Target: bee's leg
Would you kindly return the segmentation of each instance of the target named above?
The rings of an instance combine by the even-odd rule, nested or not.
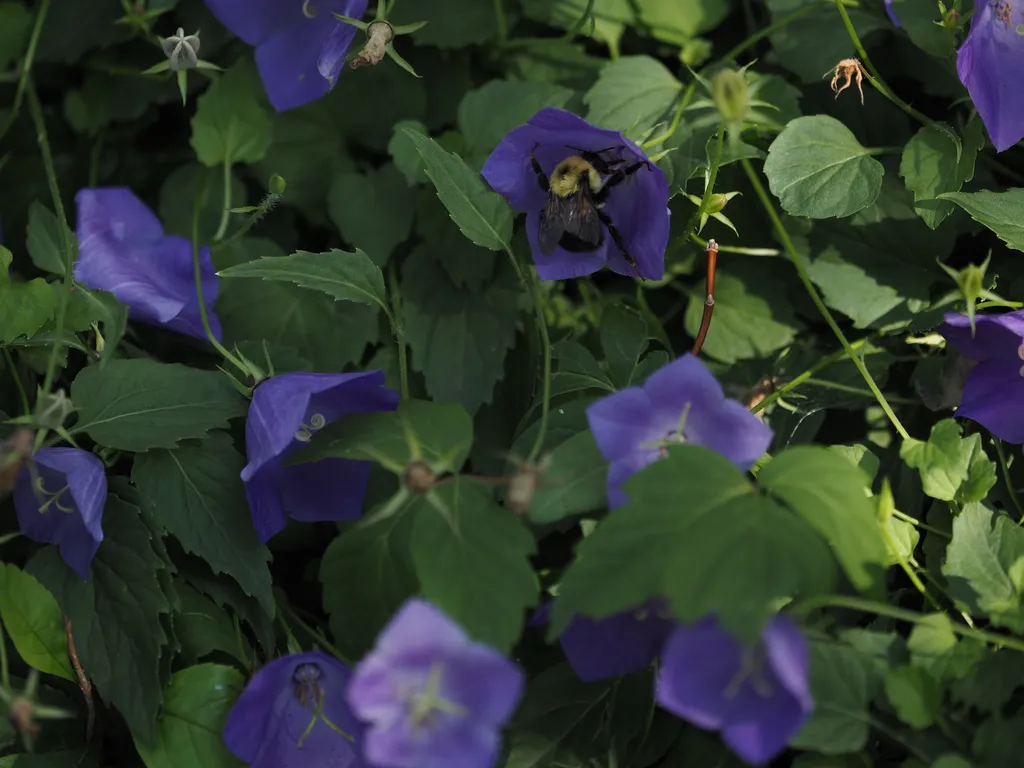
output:
[[[566,145],[568,149],[574,150],[586,161],[593,165],[598,172],[603,176],[612,174],[617,166],[621,166],[625,161],[620,157],[608,159],[603,156],[606,152],[621,151],[621,147],[610,147],[603,149],[594,151],[582,149],[568,145]]]
[[[620,183],[628,177],[645,166],[650,170],[653,170],[649,160],[643,160],[623,169],[616,170],[606,178],[602,187],[594,196],[595,202],[599,205],[603,204],[606,200],[611,189]]]
[[[537,177],[539,185],[545,193],[550,192],[550,184],[548,178],[536,158],[535,152],[540,143],[535,143],[535,144],[531,151],[531,166]]]
[[[644,279],[640,273],[638,265],[636,261],[629,252],[627,247],[621,234],[615,226],[608,215],[598,208],[597,212],[600,219],[607,229],[614,243],[621,253],[626,261],[640,279]]]

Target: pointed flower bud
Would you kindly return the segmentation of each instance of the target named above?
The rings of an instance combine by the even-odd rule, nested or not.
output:
[[[200,47],[200,43],[198,30],[195,34],[186,36],[183,28],[179,27],[174,35],[161,40],[163,51],[168,58],[171,70],[176,71],[194,68],[198,65],[198,54]]]
[[[731,124],[738,124],[743,122],[747,115],[750,105],[750,97],[746,78],[742,72],[735,70],[723,70],[712,79],[712,97],[715,105],[724,122]]]

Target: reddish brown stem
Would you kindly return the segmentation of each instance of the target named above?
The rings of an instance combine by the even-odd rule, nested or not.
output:
[[[84,697],[87,709],[86,740],[91,741],[95,720],[95,708],[92,693],[92,685],[86,675],[78,657],[74,641],[70,619],[65,616],[65,627],[69,657],[77,676],[79,685]]]
[[[706,295],[700,327],[692,351],[694,355],[698,355],[702,348],[711,322],[715,301],[714,295],[715,291],[715,280],[718,250],[717,242],[712,239],[707,242],[706,251],[707,260],[706,279]]]

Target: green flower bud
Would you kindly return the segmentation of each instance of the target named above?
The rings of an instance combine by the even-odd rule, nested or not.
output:
[[[270,192],[276,195],[284,195],[286,188],[286,182],[284,178],[277,173],[271,175],[268,186]]]
[[[747,82],[743,73],[736,70],[724,70],[715,75],[712,81],[712,97],[715,105],[724,122],[732,124],[739,124],[743,122],[750,110],[750,96]]]

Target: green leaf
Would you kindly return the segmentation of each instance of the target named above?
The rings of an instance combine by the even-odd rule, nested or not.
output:
[[[1024,252],[1024,188],[1011,188],[1003,192],[984,190],[975,193],[951,192],[938,195],[939,199],[952,201],[968,213],[973,219],[992,231],[1012,249]]]
[[[450,49],[485,43],[497,35],[496,17],[492,7],[473,0],[432,0],[432,3],[412,4],[405,6],[398,6],[397,10],[389,20],[396,25],[401,25],[425,21],[425,26],[410,35],[418,45],[426,46],[432,45],[442,49]]]
[[[7,633],[24,662],[42,672],[55,675],[68,680],[74,679],[70,662],[62,613],[53,595],[32,575],[11,564],[0,564],[0,615]]]
[[[78,656],[102,698],[116,706],[126,720],[138,742],[149,744],[156,738],[156,716],[162,700],[160,661],[167,638],[160,618],[171,610],[157,575],[166,567],[154,550],[153,540],[137,508],[112,495],[107,500],[103,515],[104,538],[91,565],[89,581],[85,582],[65,564],[53,545],[42,549],[30,560],[28,568],[56,597],[63,612],[70,620]]]
[[[32,17],[24,5],[19,2],[0,2],[0,69],[6,69],[21,57],[30,32]]]
[[[328,214],[345,240],[365,250],[375,265],[384,266],[397,246],[408,238],[411,233],[417,197],[417,191],[409,187],[398,168],[393,164],[388,164],[367,173],[344,173],[335,177],[328,195]]]
[[[801,517],[822,536],[832,549],[852,584],[862,592],[879,585],[886,563],[886,548],[870,497],[866,476],[845,458],[818,446],[803,446],[790,449],[776,456],[758,473],[758,482],[767,492],[780,500]]]
[[[33,263],[41,270],[60,275],[64,275],[64,248],[60,224],[55,214],[36,201],[30,204],[27,238],[27,248]],[[73,232],[68,232],[69,238],[73,248],[73,253],[77,253],[77,238]]]
[[[622,57],[605,65],[602,69],[598,80],[583,98],[588,108],[587,121],[602,128],[621,131],[634,138],[639,136],[667,117],[682,89],[682,85],[663,64],[648,55]]]
[[[458,107],[458,125],[471,150],[476,153],[489,154],[511,130],[524,124],[544,107],[564,108],[573,96],[572,90],[556,84],[545,82],[527,82],[515,80],[492,80],[475,90],[469,91],[463,98]]]
[[[607,44],[614,50],[619,50],[619,41],[626,27],[636,23],[635,3],[630,0],[595,0],[591,6],[590,0],[523,0],[523,9],[528,17],[564,29],[573,29]],[[590,19],[580,24],[585,15]]]
[[[498,264],[499,253],[475,245],[464,237],[437,196],[430,190],[421,190],[416,213],[416,233],[422,242],[414,248],[410,258],[418,260],[426,253],[439,262],[454,286],[478,292],[494,281],[498,270],[505,268]],[[505,255],[501,253],[500,258],[505,259]]]
[[[988,458],[981,446],[981,434],[973,434],[965,438],[961,436],[961,427],[952,419],[944,419],[933,426],[927,442],[911,438],[904,441],[899,455],[907,465],[919,471],[924,491],[927,495],[937,499],[960,503],[983,501],[996,482],[996,465]]]
[[[426,174],[436,188],[438,196],[444,204],[452,218],[466,237],[477,245],[493,250],[505,250],[511,240],[513,211],[502,197],[488,188],[481,177],[470,169],[458,155],[447,152],[432,139],[411,128],[406,128],[402,131],[415,145],[423,161]]]
[[[519,320],[519,291],[514,277],[508,269],[501,269],[495,277],[479,289],[459,288],[453,284],[447,274],[425,249],[418,249],[404,262],[402,272],[402,284],[404,323],[413,367],[424,374],[427,391],[435,399],[442,402],[458,402],[472,415],[484,404],[492,401],[495,383],[504,375],[506,354],[514,346]]]
[[[954,632],[951,620],[945,613],[933,613],[915,623],[906,643],[914,665],[926,671],[938,682],[961,679],[970,674],[987,654],[985,643],[967,637],[961,641]]]
[[[931,229],[936,229],[943,220],[953,212],[953,205],[950,201],[934,199],[941,193],[958,192],[964,184],[974,177],[976,155],[985,146],[985,136],[981,121],[976,119],[967,126],[961,148],[955,145],[948,133],[951,129],[941,130],[931,126],[922,127],[904,148],[900,168],[900,175],[905,179],[907,187],[914,193],[916,211]]]
[[[488,487],[470,479],[457,478],[435,489],[408,513],[416,515],[411,539],[413,563],[425,597],[465,628],[470,635],[504,653],[509,651],[521,634],[527,608],[537,604],[538,584],[529,559],[536,547],[532,536],[519,520],[497,505]]]
[[[374,461],[400,473],[410,461],[423,461],[436,472],[458,472],[466,461],[473,441],[473,430],[471,417],[460,405],[414,400],[403,400],[396,411],[388,412],[351,414],[325,427],[314,435],[310,447],[297,452],[290,463],[304,463],[332,457]]]
[[[953,520],[952,539],[946,550],[946,559],[942,566],[942,574],[946,577],[949,593],[959,605],[972,614],[985,613],[995,625],[1009,628],[1018,633],[1024,632],[1024,613],[1022,609],[1022,594],[1024,590],[1024,530],[1019,527],[1004,513],[995,511],[980,503],[969,503]]]
[[[704,447],[685,445],[670,448],[667,456],[628,478],[623,488],[631,502],[604,519],[576,548],[576,557],[562,579],[552,615],[551,637],[561,632],[575,613],[598,618],[629,609],[659,595],[670,599],[674,616],[683,621],[693,621],[713,611],[728,630],[747,641],[753,641],[772,612],[773,601],[799,592],[804,595],[827,591],[834,578],[834,563],[826,545],[806,523],[776,502],[755,492],[743,472],[722,456]]]
[[[154,448],[174,448],[182,440],[202,437],[212,429],[227,427],[229,419],[244,415],[246,403],[224,374],[190,368],[179,364],[166,364],[140,358],[128,360],[113,360],[102,370],[94,366],[83,369],[72,383],[71,396],[78,408],[79,421],[72,433],[85,432],[101,445],[127,451],[141,452]]]
[[[27,282],[12,282],[8,272],[13,259],[11,252],[0,244],[0,343],[13,341],[21,337],[31,337],[53,316],[55,309],[54,293],[49,284],[40,277]]]
[[[320,565],[319,578],[323,585],[323,606],[330,619],[331,633],[341,652],[352,658],[360,658],[372,647],[380,631],[406,599],[417,592],[418,585],[411,561],[410,545],[413,516],[409,511],[365,524],[352,526],[335,538],[325,550]]]
[[[764,167],[771,191],[778,197],[783,209],[791,215],[818,219],[847,217],[871,205],[880,194],[884,169],[857,140],[849,129],[833,117],[818,115],[797,118],[789,123],[770,145]]]
[[[910,665],[889,670],[885,676],[884,685],[886,696],[900,720],[912,728],[920,730],[929,727],[941,716],[942,706],[942,690],[934,678],[926,670]]]
[[[532,503],[528,511],[531,521],[538,524],[549,524],[571,516],[603,508],[607,502],[607,480],[608,464],[599,450],[591,432],[586,431],[569,438],[552,451],[543,468],[541,484],[534,494]]]
[[[611,379],[619,389],[641,382],[634,379],[641,357],[647,348],[649,335],[646,321],[637,311],[618,304],[612,304],[602,311],[600,329],[601,344],[604,351]]]
[[[229,712],[245,686],[245,679],[236,669],[218,664],[202,664],[183,669],[174,674],[165,692],[164,705],[155,742],[151,747],[137,739],[135,743],[147,768],[177,768],[183,764],[196,768],[235,768],[243,765],[225,746],[222,734]]]
[[[405,134],[404,129],[414,130],[424,135],[430,135],[427,127],[419,121],[407,120],[395,124],[392,135],[387,148],[396,168],[402,173],[408,185],[413,186],[428,181],[420,154],[412,140]]]
[[[158,213],[166,234],[176,234],[191,240],[193,217],[197,194],[199,195],[198,234],[201,243],[209,243],[218,231],[224,207],[224,173],[222,168],[207,167],[193,160],[178,167],[167,176],[160,188]],[[240,169],[230,175],[231,208],[249,205],[249,193],[245,184],[240,177]]]
[[[728,14],[729,6],[725,0],[646,0],[637,4],[641,23],[650,27],[655,39],[682,46],[700,34],[715,28]]]
[[[247,594],[258,599],[268,613],[274,613],[274,599],[269,568],[270,553],[257,536],[240,476],[246,460],[234,449],[230,435],[215,431],[200,443],[186,443],[174,451],[154,450],[135,457],[131,478],[154,517],[186,550],[204,558],[216,572],[227,574],[235,579]]]
[[[704,354],[725,363],[754,358],[765,357],[791,343],[803,325],[797,319],[787,298],[785,284],[766,270],[752,268],[736,275],[718,269],[716,285],[716,300],[713,321],[703,348]],[[690,297],[684,321],[686,331],[692,337],[696,336],[705,304],[703,292],[694,292]]]
[[[230,614],[222,610],[210,599],[182,580],[177,580],[175,586],[181,601],[181,611],[174,616],[174,632],[182,647],[182,660],[188,664],[195,664],[202,658],[214,652],[219,652],[230,655],[246,665],[255,657],[247,639],[240,633],[236,634],[235,625]]]
[[[233,266],[218,272],[221,277],[252,278],[290,283],[326,294],[336,299],[378,306],[389,312],[382,273],[379,267],[361,250],[351,253],[335,249],[322,253],[299,251],[289,256],[279,257],[265,257]]]
[[[834,755],[864,752],[869,734],[869,705],[880,685],[880,673],[871,657],[850,644],[827,639],[812,639],[809,680],[815,707],[809,719],[790,743],[793,748],[818,751],[827,755]]]
[[[200,162],[209,167],[240,162],[255,163],[263,158],[271,144],[271,121],[258,100],[260,85],[257,73],[251,63],[241,60],[216,79],[212,86],[197,99],[197,111],[191,122],[192,134],[190,142]]]

